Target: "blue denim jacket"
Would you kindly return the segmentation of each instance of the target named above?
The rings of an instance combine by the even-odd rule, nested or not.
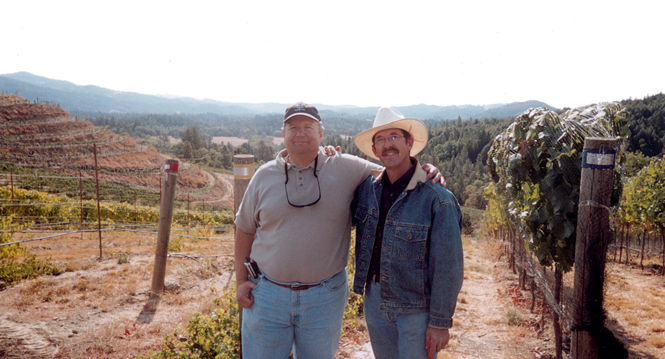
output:
[[[387,214],[381,251],[380,273],[382,310],[404,313],[429,312],[429,326],[440,328],[450,328],[463,278],[463,255],[461,237],[462,215],[458,202],[451,192],[438,184],[431,184],[420,164],[416,164],[416,171],[406,189],[400,194]],[[353,287],[354,293],[363,294],[367,278],[379,214],[382,186],[380,178],[369,177],[357,188],[352,206],[353,223],[356,227],[356,266]]]

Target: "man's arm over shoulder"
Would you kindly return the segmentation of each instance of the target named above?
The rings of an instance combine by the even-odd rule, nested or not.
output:
[[[462,216],[460,207],[454,195],[448,190],[437,185],[431,186],[436,193],[432,204],[434,215],[432,226],[429,260],[431,279],[431,293],[429,325],[438,328],[450,328],[452,324],[452,317],[454,313],[458,296],[463,280],[463,252],[461,236],[461,230]]]
[[[351,207],[352,225],[357,226],[359,221],[364,220],[364,215],[366,215],[367,208],[368,204],[366,203],[368,196],[369,191],[372,191],[372,185],[373,181],[371,175],[370,175],[356,188],[353,199],[351,203]]]
[[[346,154],[342,153],[337,155],[347,171],[347,175],[352,176],[357,184],[359,184],[364,180],[371,174],[373,170],[382,170],[383,166],[359,157],[354,155]]]

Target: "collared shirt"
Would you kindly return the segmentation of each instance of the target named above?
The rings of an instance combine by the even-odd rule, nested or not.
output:
[[[368,281],[371,280],[379,281],[380,273],[381,248],[383,237],[383,230],[386,217],[388,212],[399,195],[405,190],[415,171],[416,162],[415,159],[411,159],[411,167],[398,179],[393,183],[390,182],[388,175],[384,173],[381,180],[383,186],[382,191],[378,222],[376,232],[368,276]]]
[[[321,150],[318,155],[318,166],[317,171],[322,197],[315,205],[299,208],[289,205],[286,196],[283,152],[279,152],[276,159],[268,162],[260,167],[251,179],[237,213],[235,221],[237,228],[248,234],[256,234],[250,253],[263,272],[273,279],[284,282],[314,283],[328,278],[344,269],[347,263],[350,238],[350,206],[355,188],[379,165],[348,154],[325,155]],[[303,168],[287,163],[289,200],[293,203],[309,203],[317,197],[318,185],[313,173],[314,160]]]

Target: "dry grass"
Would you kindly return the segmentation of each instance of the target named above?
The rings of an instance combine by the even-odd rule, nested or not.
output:
[[[150,305],[150,291],[152,277],[155,243],[153,236],[148,234],[103,233],[103,259],[99,259],[98,236],[86,235],[82,241],[79,235],[47,241],[28,243],[29,251],[41,258],[48,257],[66,272],[60,275],[25,281],[3,292],[0,301],[0,332],[4,327],[13,328],[34,337],[41,337],[42,348],[22,347],[21,357],[89,358],[124,358],[145,355],[161,346],[162,338],[179,325],[187,322],[192,313],[199,312],[212,312],[214,300],[229,282],[230,257],[192,259],[188,258],[168,258],[165,283],[176,288],[165,291],[156,305]],[[186,255],[229,253],[229,244],[214,240],[185,240]],[[0,333],[0,347],[20,347],[22,338],[12,342]],[[52,355],[44,355],[46,349]]]
[[[665,344],[665,289],[662,276],[654,275],[647,270],[642,271],[637,267],[628,266],[610,261],[607,265],[606,275],[607,279],[605,289],[605,307],[614,332],[618,334],[624,342],[629,344],[629,350],[634,357],[647,357],[660,358],[665,357],[662,350]]]

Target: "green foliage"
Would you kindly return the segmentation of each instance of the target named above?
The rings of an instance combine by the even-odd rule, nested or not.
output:
[[[0,215],[5,216],[12,214],[19,216],[30,216],[35,217],[35,221],[46,223],[53,221],[60,222],[64,221],[76,223],[80,222],[81,210],[78,201],[73,201],[65,196],[52,195],[44,192],[14,188],[14,202],[18,205],[14,207],[6,206],[0,206]],[[101,216],[104,222],[137,223],[157,223],[159,219],[159,208],[146,206],[134,206],[124,202],[109,202],[100,204]],[[201,225],[229,225],[233,223],[233,214],[229,211],[208,211],[204,212],[195,210],[174,210],[173,217],[173,223],[190,226]],[[86,199],[83,203],[83,222],[95,222],[97,218],[96,201]],[[11,195],[9,186],[0,187],[0,199],[9,199]]]
[[[79,177],[72,177],[54,176],[53,172],[42,170],[33,170],[26,168],[15,166],[8,162],[0,162],[0,171],[7,172],[11,170],[17,175],[21,175],[21,182],[19,186],[14,182],[14,186],[22,188],[61,194],[71,198],[79,199]],[[104,200],[109,200],[121,202],[134,203],[134,200],[141,204],[159,206],[159,193],[152,192],[147,190],[136,189],[124,184],[101,182],[99,186],[100,197]],[[82,191],[84,200],[90,200],[96,198],[96,187],[94,178],[82,178],[81,183]]]
[[[14,215],[3,215],[0,219],[0,244],[12,242],[13,233],[20,231],[21,229],[19,225],[13,223]],[[22,255],[25,251],[21,248],[19,244],[14,244],[12,245],[6,245],[0,247],[0,260],[10,259]]]
[[[439,169],[446,179],[447,187],[454,193],[461,205],[483,209],[486,204],[482,194],[485,187],[489,181],[486,168],[487,154],[494,137],[510,123],[509,119],[485,119],[481,120],[475,119],[463,120],[459,119],[455,121],[445,121],[436,126],[437,123],[431,123],[430,136],[427,146],[419,157],[422,162],[428,162],[433,164]]]
[[[217,309],[209,315],[197,313],[192,316],[186,326],[177,328],[172,334],[165,337],[162,349],[145,357],[138,357],[143,359],[152,358],[156,359],[169,358],[185,358],[189,359],[208,358],[226,359],[239,358],[240,336],[238,325],[238,307],[235,296],[235,288],[228,288],[223,294],[221,298],[215,301]]]
[[[484,211],[472,207],[462,206],[461,208],[463,216],[463,223],[462,234],[472,234],[479,227],[483,217]]]
[[[116,254],[117,262],[119,265],[123,264],[127,264],[130,262],[129,258],[129,254],[124,252],[122,252]]]
[[[364,301],[362,296],[351,291],[345,307],[344,315],[344,319],[347,320],[354,321],[362,317],[363,313],[363,309]],[[353,229],[350,247],[350,253],[348,262],[347,267],[347,271],[349,284],[352,286],[353,280],[355,273],[355,229]]]
[[[175,252],[182,251],[184,248],[184,240],[182,237],[178,236],[173,236],[169,238],[168,246],[168,250],[171,252]]]
[[[621,159],[622,172],[622,176],[626,178],[630,178],[634,176],[642,169],[650,164],[652,158],[644,155],[640,152],[627,152],[622,154]]]
[[[206,144],[200,130],[197,126],[191,126],[186,129],[181,138],[182,143],[186,143],[190,144],[192,150],[197,150],[201,148],[206,146]]]
[[[494,192],[488,200],[502,202],[501,206],[493,204],[495,208],[503,208],[509,214],[504,219],[514,223],[515,227],[523,230],[529,234],[528,248],[536,255],[542,265],[556,264],[560,270],[569,271],[574,262],[574,246],[576,232],[582,152],[585,137],[601,137],[612,138],[618,136],[624,119],[623,108],[617,104],[610,103],[565,111],[561,114],[543,109],[532,109],[515,118],[514,122],[496,138],[489,152],[488,169],[495,183]]]
[[[1,290],[24,279],[33,278],[44,274],[56,275],[60,273],[59,269],[51,264],[49,260],[41,260],[30,254],[26,255],[26,251],[18,244],[13,244],[0,247],[0,290]],[[21,230],[20,226],[13,223],[13,216],[4,216],[0,218],[0,244],[12,242],[13,233]],[[25,256],[20,261],[19,260],[21,256]]]
[[[34,255],[31,254],[19,261],[15,258],[0,258],[0,290],[1,290],[22,280],[26,279],[35,278],[41,275],[57,275],[61,273],[59,269],[51,264],[49,260],[40,260]]]
[[[152,138],[151,143],[164,153],[178,154],[178,147],[169,145],[165,137],[187,138],[194,127],[198,129],[205,145],[201,147],[193,146],[191,156],[194,163],[215,168],[231,169],[233,153],[247,153],[255,155],[258,164],[273,158],[276,151],[283,146],[273,146],[267,138],[273,136],[280,137],[281,113],[253,116],[206,114],[110,114],[88,113],[83,115],[97,126],[106,126],[117,133],[127,133],[141,141]],[[495,136],[501,132],[512,122],[512,118],[496,119],[459,119],[451,121],[437,121],[427,120],[430,138],[427,147],[419,156],[420,161],[431,163],[438,167],[446,178],[448,188],[455,194],[462,205],[483,209],[486,204],[482,196],[485,187],[489,181],[487,170],[487,153]],[[630,133],[627,150],[640,152],[647,156],[662,156],[665,140],[665,93],[640,99],[621,101],[626,109],[626,120],[615,133]],[[326,129],[323,144],[340,145],[344,153],[363,156],[354,145],[351,136],[369,128],[372,116],[343,114],[322,110]],[[230,145],[219,145],[209,142],[210,136],[232,136],[249,139],[249,143],[236,148]],[[118,190],[115,200],[131,202],[131,197]],[[153,193],[152,202],[141,199],[142,203],[157,204],[157,197]],[[629,160],[626,164],[626,176],[633,176],[630,167]],[[111,190],[101,187],[102,195]]]
[[[622,102],[626,109],[630,134],[628,138],[628,151],[638,151],[647,156],[662,156],[665,143],[665,94],[661,94],[650,96],[640,100],[626,100]]]
[[[623,198],[615,217],[619,222],[641,224],[644,228],[649,229],[655,226],[662,234],[665,230],[665,156],[657,159],[652,159],[649,165],[640,170],[637,175],[630,179],[626,185]]]

